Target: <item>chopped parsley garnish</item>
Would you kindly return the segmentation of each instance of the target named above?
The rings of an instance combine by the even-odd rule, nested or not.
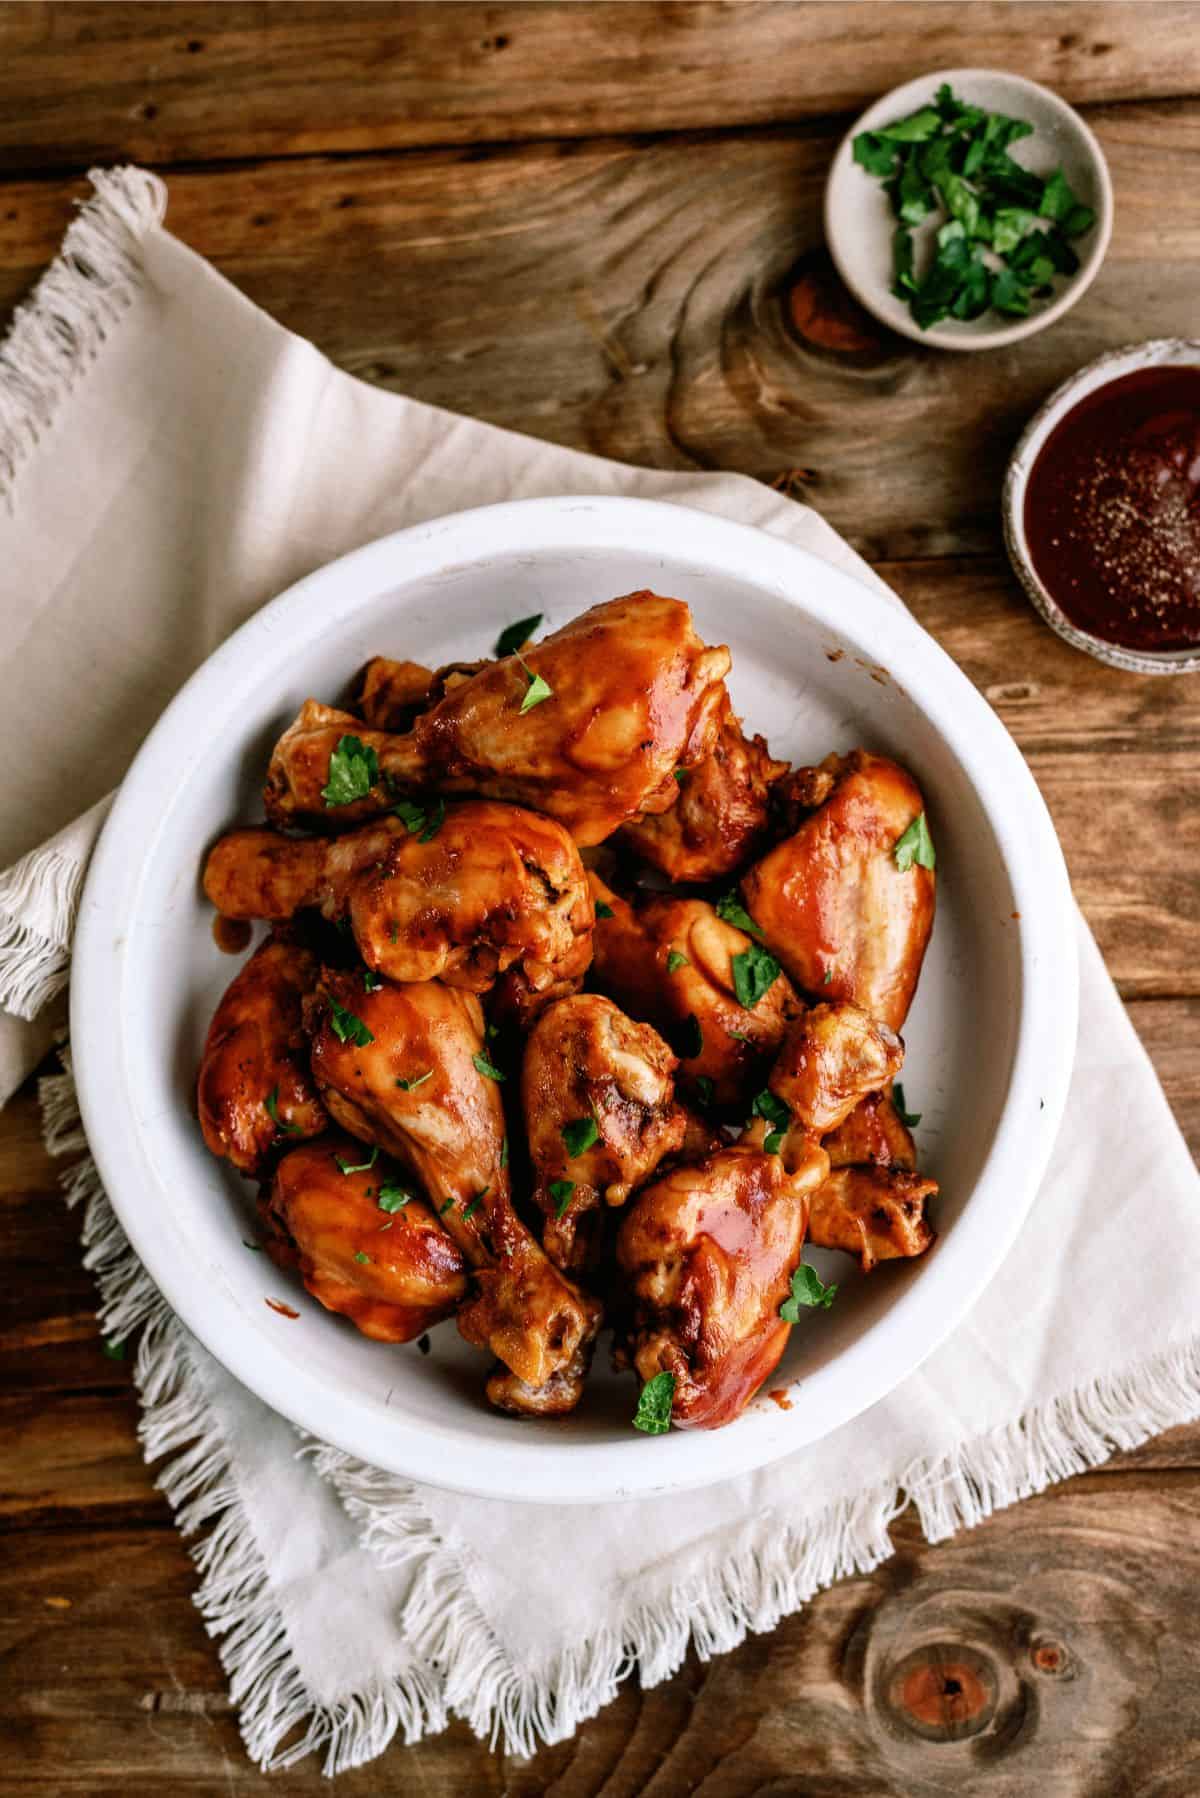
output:
[[[686,781],[688,776],[688,770],[681,768],[676,768],[673,772],[673,778],[679,785],[683,785]]]
[[[633,1420],[634,1427],[642,1432],[654,1435],[667,1433],[670,1427],[672,1407],[676,1383],[675,1375],[667,1371],[661,1371],[643,1385]]]
[[[567,1209],[576,1186],[576,1182],[565,1179],[551,1181],[548,1186],[549,1193],[555,1204],[555,1218],[561,1220]]]
[[[672,949],[667,956],[666,971],[671,974],[681,967],[690,966],[689,958],[680,951]]]
[[[596,900],[594,908],[596,918],[612,919],[615,915],[612,908],[604,900]]]
[[[543,613],[513,622],[500,633],[493,652],[497,658],[503,658],[521,649],[543,622]]]
[[[905,1127],[911,1129],[919,1125],[923,1114],[915,1114],[907,1112],[903,1085],[897,1082],[893,1084],[892,1095],[893,1106],[900,1121]]]
[[[704,1045],[703,1030],[698,1018],[694,1013],[690,1013],[678,1033],[681,1059],[693,1059],[702,1053]]]
[[[368,1160],[358,1164],[351,1164],[336,1155],[333,1158],[341,1173],[346,1176],[373,1168],[378,1157],[379,1151],[378,1145],[374,1145]]]
[[[763,1148],[766,1153],[777,1154],[781,1151],[784,1140],[784,1133],[780,1131],[775,1131],[767,1134],[764,1139]]]
[[[477,1053],[472,1056],[474,1068],[482,1075],[495,1081],[500,1082],[504,1081],[507,1076],[500,1070],[481,1053]]]
[[[124,1360],[126,1351],[126,1340],[102,1336],[101,1343],[102,1352],[108,1358],[114,1360]]]
[[[830,968],[826,970],[823,980],[823,985],[828,985],[832,983],[833,977],[833,969]]]
[[[513,651],[527,678],[528,686],[519,709],[519,714],[523,715],[532,708],[553,695],[553,690],[541,675],[533,672],[518,651]]]
[[[374,1034],[358,1016],[341,1005],[336,1000],[330,999],[332,1029],[342,1043],[351,1042],[360,1047],[366,1047],[375,1040]]]
[[[380,1185],[377,1200],[378,1209],[389,1214],[396,1213],[405,1207],[413,1198],[413,1194],[407,1190],[397,1182],[392,1180],[384,1180]]]
[[[712,1077],[701,1075],[696,1077],[695,1084],[702,1104],[707,1106],[712,1104],[714,1090],[714,1082]]]
[[[382,983],[380,975],[369,968],[363,968],[363,982],[364,990],[369,993],[378,989]]]
[[[595,1118],[591,1115],[570,1120],[562,1128],[561,1132],[569,1158],[575,1158],[582,1154],[599,1140],[600,1132]]]
[[[893,237],[893,294],[906,301],[915,320],[924,330],[946,318],[973,319],[990,309],[1018,317],[1029,313],[1031,299],[1050,297],[1055,274],[1071,275],[1080,265],[1070,241],[1088,232],[1095,222],[1095,213],[1079,201],[1059,167],[1045,180],[1012,158],[1009,146],[1034,132],[1030,123],[964,103],[943,83],[931,104],[880,130],[855,136],[853,158],[867,173],[882,180],[897,222]],[[939,220],[930,261],[917,273],[912,228],[934,215]]]
[[[370,1264],[372,1257],[365,1252],[360,1250],[355,1253],[354,1258],[356,1262],[363,1264]]]
[[[277,1084],[268,1095],[264,1103],[266,1111],[278,1130],[291,1134],[304,1134],[301,1126],[289,1122],[281,1118],[278,1113],[279,1088]]]
[[[439,796],[429,808],[411,800],[400,800],[393,808],[395,815],[399,817],[410,834],[416,835],[419,843],[427,843],[435,836],[445,820],[446,806],[444,798]]]
[[[838,1289],[837,1284],[824,1285],[815,1269],[802,1263],[795,1271],[791,1279],[791,1294],[781,1305],[779,1314],[782,1319],[791,1323],[798,1322],[800,1308],[830,1308]]]
[[[490,1191],[490,1186],[483,1189],[472,1198],[464,1209],[462,1214],[464,1221],[469,1220],[479,1208],[483,1200]]]
[[[507,1167],[509,1158],[509,1143],[506,1136],[501,1145],[499,1160],[499,1166],[502,1170]]]
[[[717,916],[755,938],[762,940],[762,933],[741,902],[736,891],[732,891],[720,897],[715,906]]]
[[[330,758],[327,784],[322,790],[322,797],[329,808],[346,805],[368,796],[379,778],[378,757],[373,747],[366,745],[355,735],[342,735]]]
[[[936,862],[934,847],[929,832],[925,815],[923,811],[910,824],[893,846],[893,853],[897,868],[902,873],[910,870],[915,863],[929,870],[933,870]]]
[[[453,1208],[454,1200],[452,1196],[439,1209],[438,1215],[443,1216]]]
[[[733,955],[731,961],[735,990],[738,1001],[744,1008],[753,1009],[761,1001],[782,972],[779,962],[762,946],[752,943],[746,951]]]
[[[756,1095],[752,1103],[751,1112],[752,1116],[762,1118],[781,1131],[786,1130],[791,1120],[790,1108],[770,1090],[765,1088]]]
[[[432,1077],[433,1070],[429,1069],[417,1076],[406,1079],[396,1079],[395,1084],[398,1089],[408,1092],[416,1090]]]
[[[730,1029],[726,1031],[730,1038],[744,1044],[751,1044],[751,1038],[744,1033]]]

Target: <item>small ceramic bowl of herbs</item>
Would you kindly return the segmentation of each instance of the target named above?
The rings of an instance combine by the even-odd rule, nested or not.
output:
[[[932,73],[891,91],[860,117],[835,154],[825,192],[825,228],[830,251],[841,278],[857,299],[889,328],[931,346],[959,350],[990,349],[1026,337],[1061,316],[1081,297],[1099,270],[1112,232],[1112,189],[1105,158],[1092,132],[1076,112],[1047,88],[1002,70],[961,69]]]

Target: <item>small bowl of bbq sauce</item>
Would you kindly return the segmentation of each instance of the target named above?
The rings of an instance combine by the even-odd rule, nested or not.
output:
[[[1063,639],[1109,665],[1133,672],[1179,673],[1200,671],[1200,340],[1156,340],[1110,352],[1074,375],[1051,396],[1025,430],[1010,460],[1003,491],[1004,536],[1011,562],[1034,606]]]

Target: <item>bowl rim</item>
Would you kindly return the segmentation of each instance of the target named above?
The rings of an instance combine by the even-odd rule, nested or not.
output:
[[[887,328],[915,342],[935,348],[966,352],[998,348],[1030,337],[1065,314],[1082,297],[1097,276],[1111,241],[1114,207],[1111,175],[1100,143],[1080,113],[1051,88],[1009,70],[983,66],[933,70],[887,91],[860,115],[841,139],[831,162],[824,189],[823,214],[826,243],[839,276],[856,299]],[[877,124],[882,114],[907,104],[916,92],[935,84],[980,77],[1004,81],[1018,90],[1036,93],[1052,110],[1057,112],[1084,144],[1095,170],[1099,201],[1092,243],[1080,267],[1048,305],[1030,316],[1007,325],[966,333],[941,324],[922,331],[904,308],[883,310],[880,301],[891,293],[883,275],[873,286],[859,281],[842,256],[839,240],[841,224],[834,194],[835,183],[853,163],[853,137]]]
[[[1148,339],[1110,349],[1080,368],[1057,386],[1028,421],[1008,461],[1002,486],[1001,509],[1005,546],[1012,568],[1030,601],[1046,623],[1066,642],[1105,664],[1126,672],[1171,675],[1200,672],[1200,647],[1160,651],[1140,650],[1109,642],[1081,628],[1064,613],[1036,571],[1028,548],[1024,526],[1024,499],[1029,477],[1042,447],[1051,432],[1081,398],[1140,368],[1169,365],[1200,365],[1200,339],[1173,337]]]
[[[81,900],[71,992],[71,1024],[81,1116],[105,1189],[134,1249],[177,1316],[236,1378],[283,1416],[333,1446],[398,1475],[469,1494],[542,1502],[606,1502],[701,1487],[762,1467],[821,1438],[869,1407],[919,1367],[964,1317],[1002,1262],[1036,1195],[1065,1106],[1075,1048],[1078,978],[1075,914],[1066,867],[1045,803],[1014,741],[969,680],[898,602],[806,550],[755,527],[665,502],[608,496],[523,499],[455,514],[390,534],[316,570],[260,609],[195,671],[148,735],[117,795],[91,862]],[[230,710],[262,684],[281,634],[306,628],[313,636],[384,592],[513,553],[602,551],[616,542],[751,582],[887,665],[930,720],[980,799],[1011,886],[1022,973],[1008,1091],[972,1195],[985,1234],[959,1227],[945,1237],[919,1280],[898,1289],[885,1314],[806,1383],[810,1402],[786,1413],[767,1405],[721,1432],[673,1431],[663,1438],[638,1437],[616,1454],[612,1442],[478,1441],[459,1425],[438,1430],[392,1412],[393,1429],[381,1442],[377,1413],[340,1383],[311,1372],[249,1322],[222,1281],[199,1287],[183,1264],[148,1146],[154,1118],[142,1119],[121,1043],[129,931],[114,951],[113,920],[131,917],[165,822],[188,784],[175,747],[203,740],[215,693]],[[331,608],[326,592],[349,582],[351,595]],[[809,591],[816,566],[824,593]]]

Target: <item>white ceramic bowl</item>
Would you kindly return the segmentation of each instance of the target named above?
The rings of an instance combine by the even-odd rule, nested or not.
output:
[[[928,346],[960,351],[996,348],[1032,335],[1062,315],[1081,298],[1100,268],[1112,233],[1112,186],[1105,158],[1095,137],[1078,113],[1048,88],[1003,70],[967,68],[933,71],[887,93],[858,119],[835,153],[825,189],[824,214],[826,240],[839,275],[860,303],[892,330]],[[959,98],[992,111],[1027,120],[1036,129],[1012,147],[1013,158],[1043,177],[1060,165],[1078,198],[1097,214],[1092,230],[1073,243],[1081,266],[1070,278],[1054,277],[1054,296],[1024,317],[1006,321],[990,310],[974,320],[945,320],[925,331],[916,323],[906,302],[892,294],[892,240],[896,222],[881,181],[853,161],[853,140],[860,132],[878,130],[929,103],[942,83],[948,83]],[[937,223],[928,219],[913,232],[918,270]]]
[[[901,1382],[956,1325],[1000,1263],[1038,1186],[1061,1115],[1075,1045],[1076,967],[1072,908],[1063,860],[1045,807],[1016,747],[974,688],[901,608],[823,562],[771,536],[687,508],[611,498],[524,501],[461,514],[384,539],[319,571],[264,608],[207,661],[164,713],[129,772],[95,853],[82,901],[72,983],[72,1031],[84,1122],[110,1197],[138,1253],[175,1310],[211,1352],[267,1403],[323,1439],[395,1472],[464,1491],[550,1502],[607,1500],[710,1483],[768,1462],[830,1432]],[[370,1343],[242,1243],[253,1231],[252,1191],[205,1150],[192,1112],[195,1071],[209,1015],[236,965],[216,950],[198,880],[205,849],[225,826],[259,815],[259,789],[272,740],[309,693],[333,699],[371,652],[415,657],[432,664],[488,653],[502,624],[541,610],[552,628],[592,603],[648,584],[688,600],[704,637],[733,646],[732,692],[739,712],[795,762],[861,743],[901,756],[922,780],[939,855],[938,919],[907,1037],[906,1099],[919,1112],[922,1160],[944,1185],[934,1214],[940,1240],[926,1258],[859,1277],[847,1257],[812,1255],[842,1286],[836,1305],[799,1325],[772,1386],[791,1391],[789,1411],[761,1398],[730,1428],[649,1438],[631,1429],[635,1383],[608,1374],[603,1346],[586,1404],[571,1420],[521,1423],[489,1411],[482,1396],[483,1360],[443,1324],[429,1354]],[[290,1302],[301,1315],[293,1322],[267,1307],[267,1297]]]
[[[1049,396],[1026,427],[1010,458],[1003,487],[1002,510],[1005,541],[1010,561],[1026,593],[1046,622],[1068,643],[1110,666],[1134,673],[1175,674],[1200,672],[1200,650],[1189,648],[1153,651],[1132,649],[1092,635],[1069,619],[1041,580],[1030,556],[1024,525],[1024,503],[1029,476],[1045,442],[1060,420],[1087,395],[1123,376],[1139,370],[1167,365],[1200,366],[1200,339],[1159,339],[1121,347],[1107,352],[1067,379]]]

